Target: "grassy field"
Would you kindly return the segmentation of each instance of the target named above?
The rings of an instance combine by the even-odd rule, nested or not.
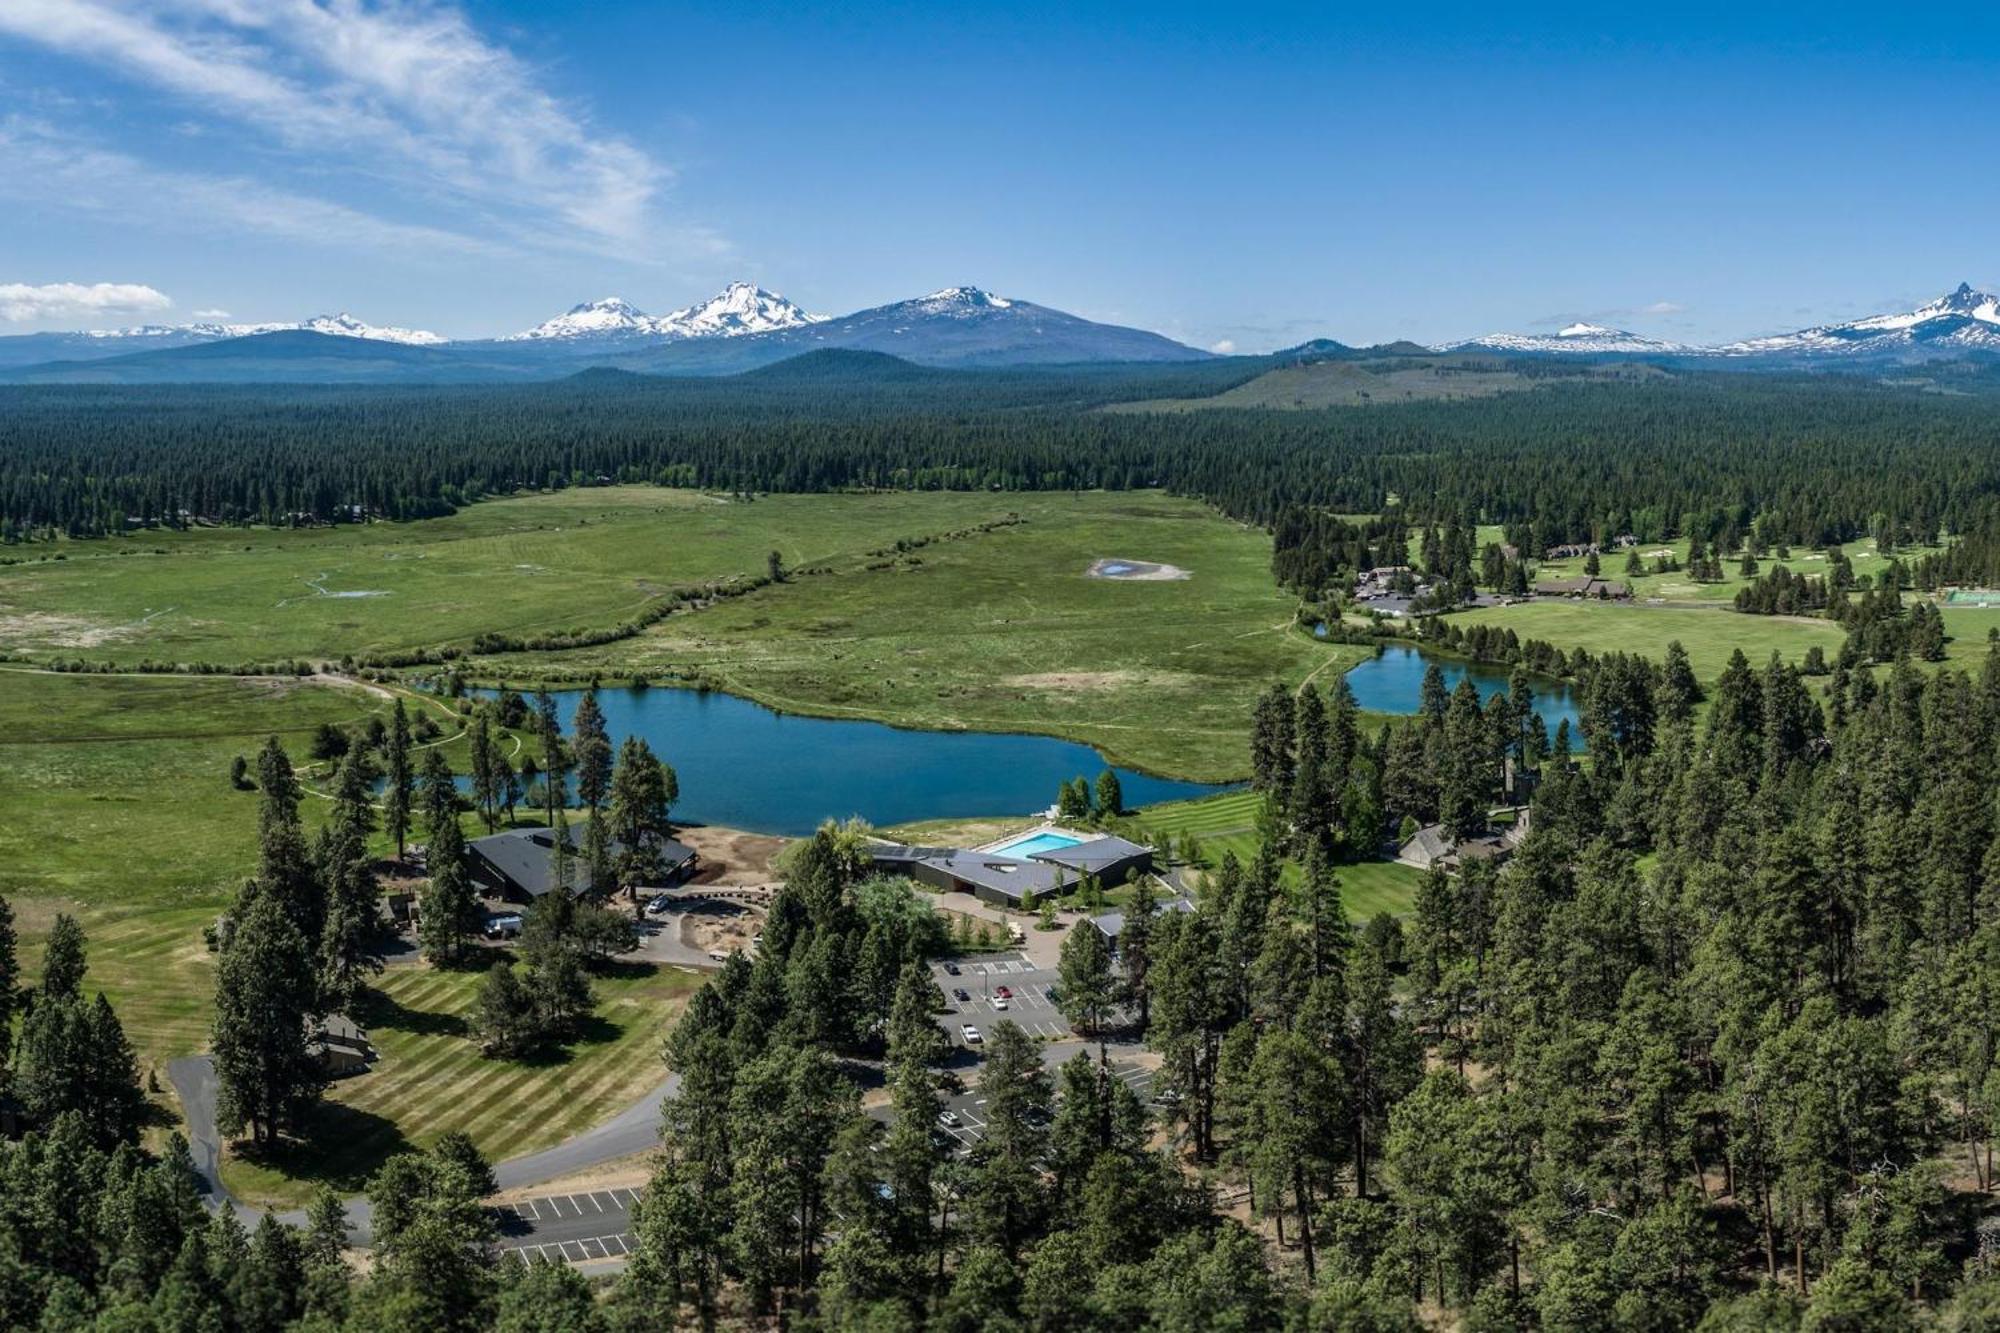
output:
[[[463,1130],[495,1161],[555,1144],[622,1111],[665,1076],[658,1044],[701,978],[689,972],[646,964],[622,964],[613,976],[594,978],[599,1004],[586,1032],[561,1063],[492,1060],[481,1055],[467,1023],[482,973],[475,971],[440,971],[421,964],[394,968],[379,977],[357,1016],[382,1055],[373,1069],[333,1084],[312,1133],[313,1150],[257,1161],[232,1156],[225,1164],[224,1181],[241,1198],[290,1205],[302,1203],[321,1182],[347,1193],[359,1190],[382,1161],[399,1151],[426,1146],[446,1131]]]
[[[1142,809],[1130,820],[1141,832],[1195,835],[1210,866],[1231,851],[1246,865],[1256,856],[1258,847],[1256,827],[1262,796],[1248,790],[1183,802],[1175,802]],[[1356,920],[1365,920],[1382,911],[1401,916],[1411,910],[1421,873],[1412,867],[1389,861],[1372,861],[1337,866],[1345,907]],[[1284,873],[1288,882],[1298,874],[1297,865],[1287,862]]]
[[[253,755],[266,736],[278,733],[295,753],[303,751],[307,733],[320,722],[355,723],[388,704],[363,690],[286,682],[208,678],[72,676],[0,670],[0,766],[7,775],[12,818],[0,824],[0,889],[20,915],[25,967],[37,970],[41,940],[59,910],[78,915],[90,939],[89,986],[105,990],[148,1066],[200,1049],[206,1039],[213,966],[200,935],[255,866],[257,796],[231,788],[227,768],[235,754]]]
[[[388,710],[388,701],[373,691],[327,684],[203,677],[59,675],[0,668],[0,757],[13,817],[0,826],[0,892],[15,908],[28,979],[38,975],[45,934],[59,911],[77,915],[88,935],[88,989],[107,993],[149,1073],[165,1086],[164,1064],[207,1045],[215,962],[201,936],[255,866],[257,794],[230,787],[228,763],[275,733],[302,759],[308,733],[321,722],[354,723]],[[598,982],[600,1005],[589,1030],[566,1063],[498,1064],[481,1059],[462,1022],[478,977],[405,965],[378,979],[378,999],[359,1015],[385,1057],[372,1073],[336,1085],[320,1142],[332,1149],[311,1159],[231,1167],[231,1180],[257,1196],[296,1202],[317,1179],[352,1188],[389,1151],[461,1127],[497,1157],[545,1146],[617,1111],[662,1077],[655,1046],[696,978],[640,965]],[[302,809],[310,825],[327,807],[310,798]]]
[[[1522,640],[1542,639],[1567,649],[1581,646],[1594,653],[1625,651],[1660,660],[1670,642],[1680,640],[1699,679],[1712,680],[1726,665],[1732,652],[1740,647],[1753,665],[1761,667],[1775,650],[1787,660],[1798,661],[1811,646],[1818,644],[1831,660],[1846,637],[1839,626],[1826,620],[1749,615],[1719,608],[1645,606],[1566,600],[1537,601],[1453,613],[1452,622],[1464,628],[1483,623],[1513,629]]]
[[[1628,553],[1620,551],[1600,554],[1600,575],[1613,581],[1631,583],[1636,598],[1684,602],[1730,604],[1740,589],[1754,580],[1740,574],[1740,557],[1722,560],[1723,580],[1711,583],[1697,583],[1684,571],[1690,544],[1683,538],[1669,542],[1640,544],[1639,553],[1648,566],[1654,557],[1669,550],[1684,568],[1677,573],[1632,575],[1626,573]],[[1880,553],[1874,539],[1864,539],[1843,548],[1856,577],[1879,575],[1894,557],[1907,568],[1925,554],[1935,554],[1939,547],[1905,548],[1888,557]],[[1804,577],[1825,577],[1829,566],[1826,554],[1796,547],[1785,561],[1769,555],[1759,560],[1760,575],[1781,564]],[[1577,578],[1586,574],[1584,558],[1539,562],[1534,576],[1538,581]],[[1490,540],[1482,529],[1480,541]]]
[[[1268,535],[1217,517],[1197,504],[1152,493],[1005,496],[1027,521],[1018,526],[927,548],[889,568],[859,568],[796,581],[661,623],[634,640],[564,653],[501,656],[478,665],[514,680],[540,671],[694,673],[729,691],[794,712],[879,719],[910,727],[1040,732],[1091,743],[1119,762],[1177,777],[1228,781],[1246,773],[1248,721],[1255,696],[1274,679],[1295,685],[1311,674],[1346,669],[1366,651],[1289,632],[1295,604],[1270,582]],[[1186,580],[1138,581],[1086,577],[1091,562],[1110,556],[1172,564],[1190,573]]]
[[[61,556],[0,568],[0,652],[131,662],[147,659],[235,662],[296,655],[326,658],[463,642],[484,631],[522,635],[619,623],[674,586],[764,573],[768,553],[777,549],[790,567],[858,556],[902,537],[934,534],[1000,517],[1015,505],[1010,497],[954,493],[767,497],[744,503],[692,491],[635,486],[580,489],[484,502],[442,519],[303,530],[199,530],[65,544]]]

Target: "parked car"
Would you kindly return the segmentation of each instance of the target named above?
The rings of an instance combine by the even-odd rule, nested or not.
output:
[[[1002,985],[995,988],[994,994],[1001,999],[1011,999],[1013,994],[1011,990],[1008,986]]]
[[[956,1128],[960,1123],[960,1117],[955,1111],[947,1108],[938,1113],[938,1123],[948,1128]]]
[[[1009,1009],[1009,1001],[1003,997],[995,997],[991,1003],[993,1009],[997,1011],[1005,1011]]]
[[[953,995],[955,1000],[961,1003],[969,1002],[970,998],[969,993],[965,988],[954,988]]]
[[[961,969],[956,963],[948,961],[943,964],[945,972],[949,975],[956,976],[961,974]]]
[[[670,910],[673,900],[668,894],[658,894],[648,902],[646,909],[651,914],[662,914]]]
[[[707,955],[710,960],[720,963],[725,963],[729,960],[730,954],[724,951],[718,950],[710,950]]]
[[[961,1031],[963,1040],[969,1045],[976,1045],[982,1042],[983,1038],[978,1028],[973,1025],[967,1024],[962,1026]]]
[[[489,918],[483,931],[487,938],[496,940],[517,938],[521,933],[524,919],[516,913]]]

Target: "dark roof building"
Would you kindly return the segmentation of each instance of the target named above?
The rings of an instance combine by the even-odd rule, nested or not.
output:
[[[1033,859],[1092,875],[1101,880],[1114,883],[1122,882],[1129,870],[1149,870],[1152,860],[1152,849],[1114,835],[1109,835],[1070,846],[1035,853]]]
[[[512,901],[528,904],[556,888],[556,833],[547,828],[520,828],[480,838],[468,843],[469,864],[474,882],[487,891]],[[580,826],[571,824],[565,828],[564,881],[573,896],[581,898],[594,891],[590,869],[583,857]],[[666,882],[677,882],[691,871],[698,857],[692,848],[671,838],[659,845]],[[614,856],[623,850],[615,838],[609,845]]]

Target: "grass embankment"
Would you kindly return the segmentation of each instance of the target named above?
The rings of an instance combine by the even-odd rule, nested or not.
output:
[[[593,979],[599,1005],[584,1033],[567,1051],[534,1061],[493,1060],[482,1055],[469,1023],[482,973],[478,970],[442,971],[421,964],[394,968],[377,978],[357,1016],[382,1056],[372,1070],[331,1084],[305,1149],[284,1152],[266,1162],[233,1157],[225,1163],[224,1180],[238,1197],[287,1205],[303,1203],[322,1182],[342,1192],[358,1191],[381,1162],[397,1152],[426,1145],[445,1132],[462,1129],[495,1161],[555,1144],[618,1114],[666,1076],[658,1054],[660,1041],[701,978],[681,970],[634,963]]]
[[[571,652],[494,657],[480,668],[517,679],[536,671],[694,673],[723,688],[786,710],[827,716],[873,718],[911,727],[1035,732],[1089,742],[1119,762],[1177,777],[1230,781],[1246,774],[1248,721],[1256,695],[1274,679],[1295,685],[1316,672],[1321,680],[1363,658],[1365,650],[1290,633],[1295,602],[1271,584],[1269,535],[1220,518],[1196,503],[1149,493],[1008,495],[987,502],[1019,511],[1026,523],[921,550],[885,569],[859,567],[797,581],[663,622],[633,640]],[[1133,581],[1085,577],[1091,562],[1109,556],[1166,563],[1190,572],[1184,580]]]
[[[390,702],[373,691],[291,681],[47,674],[0,668],[0,766],[7,774],[12,818],[0,826],[0,891],[15,907],[29,980],[38,973],[45,936],[58,911],[77,915],[89,936],[87,989],[103,990],[115,1006],[146,1070],[165,1087],[164,1063],[207,1046],[215,966],[201,935],[255,868],[258,795],[229,785],[229,761],[277,733],[301,762],[310,732],[323,721],[349,725],[386,712]],[[379,997],[358,1015],[384,1056],[372,1072],[336,1084],[315,1153],[265,1168],[232,1162],[229,1180],[252,1195],[296,1202],[318,1179],[353,1188],[386,1153],[453,1128],[466,1129],[496,1159],[556,1141],[617,1111],[663,1075],[654,1049],[695,979],[670,969],[633,966],[597,983],[601,1003],[588,1031],[567,1058],[536,1064],[484,1061],[463,1025],[479,975],[408,966],[389,970],[375,981]],[[301,812],[314,827],[328,805],[309,797]],[[447,727],[456,726],[437,704],[415,700]]]

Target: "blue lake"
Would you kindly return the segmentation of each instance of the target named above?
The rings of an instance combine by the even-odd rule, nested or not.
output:
[[[824,820],[862,817],[878,827],[919,820],[1033,813],[1055,802],[1060,784],[1080,774],[1093,782],[1108,764],[1086,745],[1031,735],[903,730],[878,723],[782,714],[731,695],[677,688],[601,689],[597,695],[614,747],[627,735],[638,734],[676,771],[682,798],[673,811],[678,820],[788,836],[809,834]],[[1208,794],[1222,787],[1160,778],[1118,768],[1127,807]],[[568,736],[582,691],[555,691]]]
[[[1359,664],[1345,674],[1360,710],[1392,715],[1412,715],[1418,711],[1423,678],[1432,658],[1419,648],[1404,645],[1384,645],[1375,657]],[[1536,714],[1540,714],[1551,737],[1560,721],[1568,720],[1576,749],[1581,749],[1579,703],[1572,688],[1566,683],[1531,676]],[[1436,659],[1448,691],[1455,690],[1461,679],[1470,678],[1484,703],[1494,695],[1508,692],[1508,671],[1440,656]]]

